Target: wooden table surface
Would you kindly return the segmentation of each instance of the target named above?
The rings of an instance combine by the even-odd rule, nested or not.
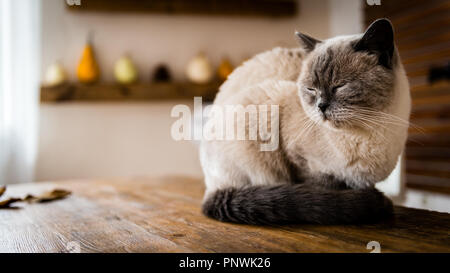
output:
[[[204,188],[201,180],[192,178],[170,177],[171,178],[150,179],[146,178],[72,181],[52,183],[35,183],[10,186],[3,198],[11,196],[23,196],[29,193],[37,194],[56,187],[70,190],[74,193],[66,199],[42,204],[20,204],[18,209],[0,209],[0,252],[83,252],[371,252],[366,247],[369,241],[377,241],[381,247],[381,252],[450,252],[450,214],[395,207],[395,218],[386,222],[374,225],[352,226],[333,226],[299,225],[268,227],[251,226],[222,223],[204,217],[200,211],[201,200]]]

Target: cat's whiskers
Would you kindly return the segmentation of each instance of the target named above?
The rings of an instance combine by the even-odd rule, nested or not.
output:
[[[358,107],[356,110],[360,112],[363,112],[370,115],[376,115],[381,118],[384,118],[393,122],[397,122],[402,123],[411,127],[417,130],[422,133],[424,133],[424,129],[422,127],[407,120],[405,120],[395,115],[376,110],[366,107]]]
[[[359,113],[352,110],[346,109],[348,110],[344,110],[336,111],[336,117],[343,120],[347,120],[347,124],[351,123],[348,121],[354,121],[361,124],[364,127],[370,130],[371,132],[376,134],[380,136],[387,141],[386,137],[384,136],[384,132],[381,132],[373,126],[380,127],[386,131],[395,135],[397,133],[384,125],[374,118],[369,116],[362,115]]]
[[[289,149],[298,142],[298,140],[302,138],[303,136],[307,136],[306,132],[313,126],[315,125],[314,121],[308,116],[306,116],[300,120],[299,123],[300,124],[302,125],[299,131],[302,131],[287,145],[287,149]]]
[[[313,113],[311,117],[308,117],[309,126],[306,127],[302,135],[307,136],[312,132],[313,128],[320,124],[315,120],[315,119],[319,117],[319,114],[315,113]]]
[[[404,127],[408,127],[410,125],[403,122],[399,122],[395,120],[385,117],[381,116],[377,116],[375,113],[371,114],[366,113],[362,113],[358,112],[360,113],[356,113],[356,115],[367,118],[368,119],[374,122],[375,122],[381,126],[386,127],[385,124],[389,124],[396,125]]]
[[[289,143],[288,148],[288,149],[292,148],[292,146],[296,144],[305,134],[305,133],[308,129],[308,128],[312,126],[312,122],[309,120],[307,120],[304,126],[303,125],[300,131],[302,131]]]
[[[318,124],[314,119],[311,119],[311,126],[309,126],[309,127],[305,133],[305,136],[309,136]],[[316,116],[317,118],[317,115]]]
[[[370,120],[365,119],[361,117],[355,117],[354,120],[356,120],[360,122],[364,126],[370,130],[371,134],[375,134],[380,137],[384,139],[385,141],[389,141],[388,140],[385,135],[384,132],[382,132],[373,127],[374,126],[379,125],[380,127],[380,124],[374,124],[374,122]],[[368,124],[369,122],[370,124],[371,122],[372,126]],[[387,130],[388,129],[384,127],[384,129],[385,129]],[[368,123],[366,123],[367,121]]]
[[[410,125],[411,124],[407,123],[397,120],[393,119],[394,118],[378,115],[377,115],[374,113],[366,113],[362,112],[364,113],[359,113],[360,115],[365,116],[371,118],[375,118],[381,122],[381,121],[385,123],[401,126],[405,127],[409,127]]]
[[[349,107],[347,108],[352,114],[353,115],[357,115],[361,117],[363,117],[369,120],[373,123],[377,125],[387,129],[387,127],[382,123],[407,127],[411,124],[400,118],[396,119],[395,120],[394,115],[388,115],[380,111],[369,110],[364,108],[359,108]]]
[[[368,114],[360,113],[358,115],[362,117],[364,117],[373,121],[380,125],[384,124],[388,124],[395,125],[403,127],[407,127],[410,125],[406,124],[397,122],[392,120],[386,119],[382,117],[376,117],[372,115]]]

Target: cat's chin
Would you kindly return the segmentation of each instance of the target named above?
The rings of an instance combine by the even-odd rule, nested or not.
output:
[[[325,128],[335,131],[340,131],[350,129],[354,128],[353,127],[349,122],[344,120],[340,120],[330,119],[331,118],[323,115],[323,114],[311,112],[306,112],[309,118],[315,122],[317,124]]]
[[[322,125],[328,129],[335,131],[340,131],[346,127],[342,124],[341,123],[328,120],[324,120],[320,123],[322,123]]]
[[[358,126],[349,123],[347,122],[336,120],[331,120],[327,119],[329,120],[322,120],[320,123],[326,128],[335,131],[352,130],[356,128]]]
[[[341,132],[346,131],[350,132],[359,131],[368,131],[368,128],[365,127],[358,124],[354,124],[346,122],[329,120],[325,120],[321,122],[321,123],[324,127],[330,130],[337,132]]]
[[[323,116],[313,114],[307,116],[312,120],[318,125],[331,130],[336,131],[340,131],[346,127],[346,125],[342,122],[328,119],[323,117]]]

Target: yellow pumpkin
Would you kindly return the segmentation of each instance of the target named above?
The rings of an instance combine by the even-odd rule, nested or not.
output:
[[[218,68],[218,69],[217,73],[219,78],[221,81],[225,81],[227,79],[228,75],[232,73],[233,69],[233,68],[229,60],[225,58],[224,58]]]

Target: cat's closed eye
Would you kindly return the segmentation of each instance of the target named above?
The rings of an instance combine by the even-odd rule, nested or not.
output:
[[[332,88],[332,92],[335,93],[339,90],[343,88],[341,87],[343,87],[347,84],[341,84],[337,85]]]
[[[317,95],[317,92],[315,88],[309,87],[305,87],[304,90],[305,90],[305,94],[307,98],[307,102],[312,105],[313,104],[315,103]]]
[[[310,87],[306,87],[305,90],[309,93],[313,95],[317,94],[316,93],[316,90],[315,89]]]

